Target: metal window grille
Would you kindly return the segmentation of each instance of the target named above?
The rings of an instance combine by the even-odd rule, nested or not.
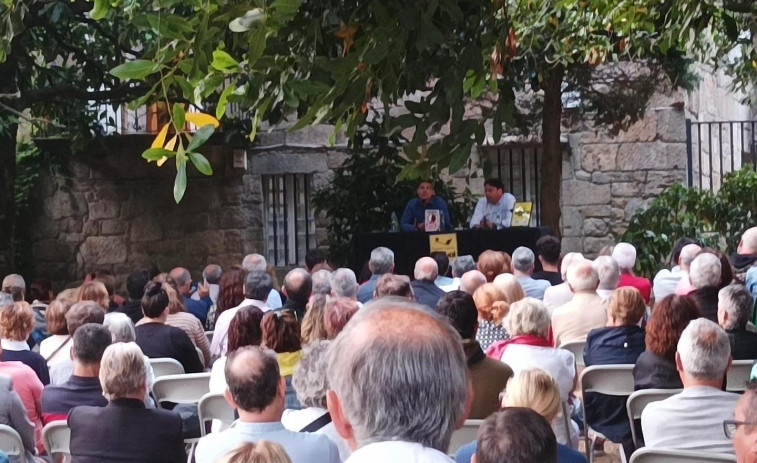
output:
[[[311,185],[312,181],[311,175],[305,174],[280,174],[276,175],[263,175],[262,180],[266,229],[265,237],[267,260],[275,266],[291,266],[304,264],[305,255],[308,249],[316,245],[315,238],[315,221],[313,209],[310,204]]]
[[[542,154],[542,147],[537,144],[508,144],[492,148],[490,156],[493,166],[492,175],[498,177],[503,183],[506,190],[513,194],[518,202],[533,202],[532,224],[540,225],[539,185],[540,177],[540,161]]]
[[[757,171],[757,121],[726,121],[704,122],[686,120],[687,138],[687,174],[688,186],[715,191],[719,189],[726,174],[740,169],[745,166],[750,166]]]

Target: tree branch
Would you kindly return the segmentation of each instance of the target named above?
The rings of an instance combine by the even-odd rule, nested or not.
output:
[[[138,58],[143,54],[120,43],[116,37],[110,34],[103,28],[99,22],[86,17],[80,17],[79,20],[89,25],[111,42],[113,46],[120,50],[124,53],[132,55],[134,58]]]
[[[106,90],[90,91],[81,89],[69,83],[65,83],[43,88],[33,89],[27,91],[23,91],[18,94],[0,94],[0,100],[13,101],[21,101],[26,105],[37,102],[69,98],[87,101],[91,100],[99,102],[118,100],[123,101],[140,94],[148,90],[149,86],[141,84],[137,86],[121,86]]]

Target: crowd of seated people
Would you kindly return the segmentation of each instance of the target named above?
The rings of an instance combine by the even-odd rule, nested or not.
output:
[[[451,450],[458,462],[491,462],[586,462],[578,450],[579,434],[595,436],[593,451],[602,452],[606,441],[618,443],[629,457],[637,447],[735,455],[739,462],[757,463],[757,377],[739,394],[729,391],[728,373],[734,361],[757,361],[757,333],[754,326],[757,228],[745,232],[736,253],[730,257],[686,238],[676,244],[669,266],[651,280],[635,274],[636,248],[621,242],[593,261],[575,252],[562,256],[557,238],[544,237],[533,250],[521,246],[512,254],[488,250],[478,257],[433,255],[418,259],[412,277],[394,274],[394,253],[386,248],[374,248],[367,266],[371,273],[360,282],[351,269],[331,267],[320,251],[308,253],[308,267],[288,270],[279,288],[275,273],[260,254],[252,254],[230,269],[207,264],[197,285],[188,269],[179,266],[164,274],[151,267],[125,275],[125,294],[120,298],[113,274],[93,274],[55,296],[46,284],[37,284],[34,299],[27,301],[25,280],[19,274],[5,277],[0,294],[0,421],[17,431],[24,451],[10,461],[24,463],[46,458],[41,429],[49,422],[65,420],[71,431],[70,450],[74,462],[119,461],[186,462],[187,420],[198,420],[184,408],[157,409],[152,393],[154,359],[174,359],[186,373],[206,372],[209,392],[221,394],[238,418],[231,427],[212,425],[193,451],[196,462],[450,462]],[[646,405],[632,439],[625,397],[578,393],[581,368],[572,345],[582,345],[584,366],[633,365],[633,390],[669,389],[669,398]],[[452,435],[467,419],[483,419],[476,441],[457,450],[449,448]]]

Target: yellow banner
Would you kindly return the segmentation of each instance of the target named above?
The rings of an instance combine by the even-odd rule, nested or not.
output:
[[[455,233],[451,233],[449,234],[438,234],[429,236],[429,240],[430,252],[446,252],[451,262],[458,256],[458,250],[457,237]]]

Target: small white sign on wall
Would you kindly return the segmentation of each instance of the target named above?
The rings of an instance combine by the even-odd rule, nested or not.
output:
[[[245,150],[239,149],[233,151],[233,167],[241,169],[247,169],[247,154]]]

